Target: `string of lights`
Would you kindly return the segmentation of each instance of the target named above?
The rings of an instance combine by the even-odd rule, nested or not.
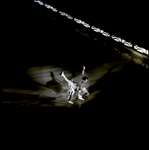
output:
[[[137,45],[133,45],[132,43],[120,38],[121,37],[118,37],[114,35],[110,35],[110,33],[104,31],[104,30],[97,28],[99,27],[91,26],[90,24],[83,21],[64,12],[55,8],[52,6],[46,3],[45,4],[41,1],[39,0],[35,0],[33,1],[39,4],[39,5],[44,6],[48,9],[52,10],[53,12],[57,12],[61,15],[66,17],[71,20],[73,20],[77,23],[83,25],[84,27],[92,29],[93,31],[97,33],[101,33],[103,36],[107,37],[111,37],[114,41],[123,43],[126,46],[131,48],[135,48],[133,49],[135,50],[146,55],[148,55],[149,54],[147,49],[140,47]]]

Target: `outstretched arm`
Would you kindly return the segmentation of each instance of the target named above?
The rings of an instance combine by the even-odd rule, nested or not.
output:
[[[85,69],[85,65],[84,67],[83,65],[82,76],[84,76]]]

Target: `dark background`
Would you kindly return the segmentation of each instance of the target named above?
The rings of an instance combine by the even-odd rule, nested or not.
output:
[[[4,7],[4,20],[3,22],[5,31],[3,35],[4,45],[2,48],[3,58],[4,58],[2,62],[3,76],[2,82],[4,87],[8,82],[9,86],[11,81],[15,80],[16,74],[20,74],[20,81],[23,79],[26,69],[32,66],[48,65],[50,64],[72,67],[76,69],[84,64],[89,68],[105,61],[115,61],[118,57],[117,53],[114,53],[111,49],[107,49],[101,43],[97,43],[90,38],[86,38],[75,32],[74,29],[78,29],[85,33],[90,33],[89,30],[61,17],[58,13],[50,12],[43,6],[35,4],[31,1],[25,1],[11,0]],[[72,2],[60,2],[52,0],[53,1],[47,1],[47,3],[67,13],[104,30],[110,33],[125,39],[127,41],[133,42],[141,47],[148,49],[148,45],[147,36],[148,34],[147,5],[140,3],[132,3],[124,1],[122,2],[117,2],[101,1],[97,3],[97,1],[79,2],[76,1]],[[80,120],[85,116],[89,116],[90,120],[95,114],[95,121],[101,114],[101,120],[106,122],[107,116],[109,121],[109,122],[118,120],[118,118],[122,118],[122,124],[124,120],[130,122],[133,120],[142,122],[142,117],[144,120],[147,108],[144,107],[146,103],[147,89],[145,87],[147,79],[147,71],[137,66],[132,63],[126,67],[126,69],[117,77],[121,78],[122,84],[120,82],[115,89],[106,88],[106,84],[108,88],[108,81],[105,79],[103,86],[107,89],[98,95],[97,99],[103,98],[101,101],[96,100],[89,104],[85,104],[81,111]],[[45,118],[47,117],[46,110],[43,110],[42,114],[46,113]],[[68,118],[73,116],[68,109],[69,114]],[[38,118],[40,114],[32,113]],[[106,39],[99,38],[102,42]],[[134,86],[130,86],[126,83],[130,83]],[[91,33],[91,37],[96,36]],[[113,103],[113,98],[117,99]],[[55,108],[56,114],[59,114]],[[97,83],[97,87],[101,84]],[[91,111],[87,111],[89,107]],[[130,77],[128,72],[131,72]],[[11,84],[13,87],[16,84]],[[120,102],[120,97],[123,97]],[[116,96],[113,94],[118,93]],[[136,82],[139,78],[140,80]],[[107,95],[107,90],[109,94]]]
[[[19,60],[15,62],[17,63],[23,59],[27,60],[29,62],[33,62],[34,59],[37,60],[44,57],[44,60],[47,60],[49,55],[44,55],[50,52],[55,57],[57,57],[57,51],[59,51],[59,55],[64,54],[72,53],[72,49],[78,50],[78,52],[73,52],[75,56],[74,58],[78,57],[78,53],[81,49],[81,56],[85,52],[90,55],[99,52],[97,46],[88,38],[83,38],[74,32],[74,29],[78,29],[82,32],[91,34],[94,38],[96,35],[89,29],[84,28],[82,25],[78,25],[73,21],[61,16],[57,13],[50,11],[44,7],[30,0],[24,1],[13,0],[11,1],[7,1],[4,11],[4,22],[3,22],[5,31],[3,37],[4,35],[4,41],[5,46],[3,47],[5,56],[14,62],[13,60]],[[148,45],[147,36],[148,35],[147,4],[138,2],[132,3],[126,1],[122,2],[110,1],[90,1],[86,2],[72,1],[73,2],[62,1],[46,0],[47,3],[54,7],[86,22],[105,31],[115,35],[124,39],[129,42],[136,44],[141,47],[148,49]],[[104,36],[101,37],[97,37],[104,41]],[[90,51],[94,49],[94,53]]]
[[[135,2],[131,3],[130,1],[124,1],[120,2],[116,1],[81,1],[73,1],[71,2],[65,1],[43,0],[43,2],[47,2],[50,5],[73,16],[74,17],[78,18],[94,26],[104,30],[110,33],[120,37],[124,39],[129,42],[135,43],[141,47],[148,49],[148,42],[147,38],[148,34],[148,13],[147,4],[139,1],[140,2]],[[23,1],[13,0],[11,1],[7,1],[8,3],[4,13],[8,13],[7,20],[9,24],[9,28],[13,28],[19,29],[16,27],[21,26],[26,27],[30,27],[34,18],[32,13],[34,8],[36,4],[31,1],[32,0]],[[41,10],[45,10],[44,6],[40,6]],[[30,20],[29,22],[26,20]]]
[[[134,42],[134,43],[139,45],[144,48],[148,49],[147,34],[148,36],[148,23],[147,19],[148,17],[148,13],[147,4],[139,1],[138,2],[122,1],[121,2],[115,1],[99,1],[95,0],[91,1],[74,1],[70,2],[64,1],[59,2],[55,1],[49,1],[47,0],[47,4],[49,2],[50,5],[52,5],[57,8],[63,10],[69,14],[73,14],[71,15],[77,17],[82,20],[100,28],[104,30],[122,38],[126,39],[126,41]]]

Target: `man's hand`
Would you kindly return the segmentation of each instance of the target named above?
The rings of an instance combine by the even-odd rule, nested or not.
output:
[[[84,76],[85,66],[83,66],[82,75],[83,76]]]
[[[83,70],[85,70],[85,66],[83,66]]]

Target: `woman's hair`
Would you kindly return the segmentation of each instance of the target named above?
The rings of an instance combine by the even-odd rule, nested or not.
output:
[[[87,76],[83,76],[82,79],[82,80],[86,81],[84,80],[88,80],[88,77]]]

